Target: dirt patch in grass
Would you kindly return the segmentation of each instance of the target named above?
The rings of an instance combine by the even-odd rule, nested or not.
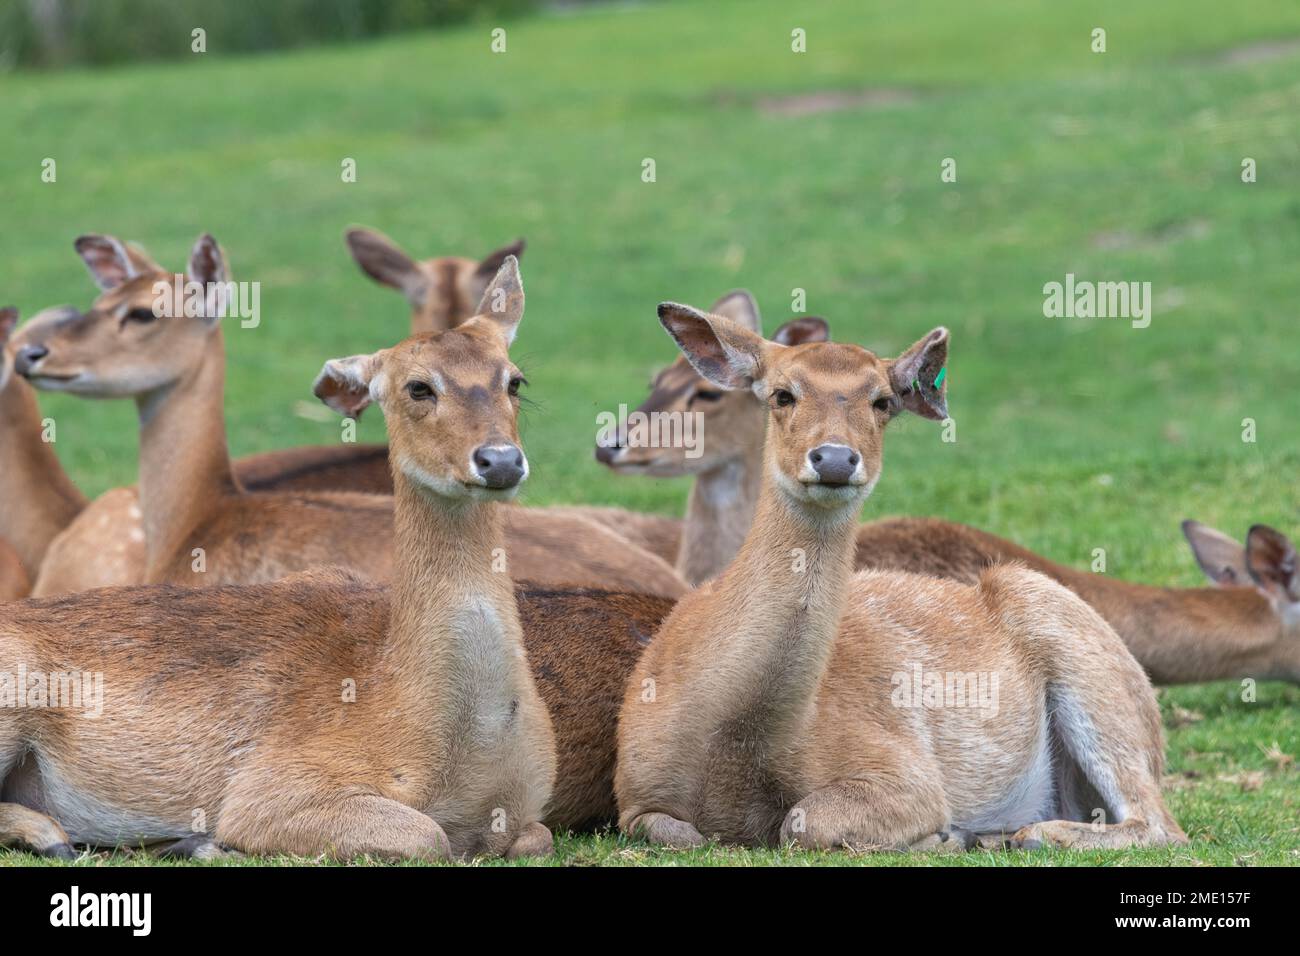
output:
[[[789,116],[799,116],[858,109],[879,109],[909,105],[918,99],[917,92],[903,88],[871,88],[859,90],[828,90],[778,96],[762,96],[754,102],[760,111],[768,115]]]
[[[1248,65],[1290,57],[1300,54],[1300,38],[1289,38],[1254,42],[1218,51],[1209,57],[1210,61],[1217,64],[1231,66]]]

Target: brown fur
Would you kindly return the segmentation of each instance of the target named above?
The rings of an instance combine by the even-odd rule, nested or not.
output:
[[[976,586],[884,572],[852,573],[856,514],[880,475],[883,428],[903,408],[939,420],[947,415],[942,392],[930,386],[947,357],[947,332],[940,329],[888,363],[855,346],[821,343],[783,348],[723,319],[665,303],[660,318],[698,370],[723,388],[750,388],[768,403],[769,419],[760,501],[751,532],[724,574],[682,598],[639,662],[627,689],[620,719],[616,788],[622,829],[665,844],[696,844],[707,836],[748,844],[798,843],[807,847],[903,848],[933,844],[953,829],[1012,831],[1015,845],[1121,846],[1185,841],[1159,796],[1164,749],[1157,705],[1144,674],[1107,623],[1065,587],[1015,565],[987,570]],[[894,677],[916,662],[930,671],[999,674],[1001,705],[989,714],[972,707],[899,707],[893,697]],[[856,452],[858,465],[848,480],[820,478],[815,455],[837,446]],[[1107,823],[1093,827],[1092,809],[1104,810]]]
[[[1177,684],[1219,679],[1278,678],[1300,683],[1300,611],[1279,595],[1266,593],[1244,572],[1211,588],[1164,588],[1132,583],[1062,565],[1009,541],[957,523],[935,518],[900,517],[876,520],[858,527],[855,564],[858,569],[893,569],[975,583],[984,568],[1013,560],[1065,584],[1102,614],[1156,683]],[[698,394],[719,392],[681,356],[659,376],[641,412],[698,412],[705,416],[705,454],[696,461],[685,458],[682,448],[623,449],[616,457],[599,448],[596,455],[617,472],[667,477],[697,475],[683,526],[677,567],[691,584],[712,578],[733,560],[753,517],[767,410],[747,392],[724,392],[721,399],[701,403]],[[758,331],[757,307],[748,299],[746,327]],[[783,325],[773,340],[788,340],[791,325],[813,321],[805,318]],[[1245,555],[1241,543],[1231,542],[1230,553],[1240,564]],[[745,302],[746,294],[733,293],[719,302]],[[810,341],[806,326],[801,341]]]
[[[30,583],[26,571],[18,554],[4,539],[0,538],[0,603],[24,597],[30,592]]]
[[[131,317],[151,310],[154,283],[174,281],[161,271],[130,274],[121,245],[109,237],[83,237],[78,246],[106,289],[90,312],[33,330],[24,343],[45,345],[50,351],[27,375],[41,387],[99,396],[134,395],[141,410],[141,502],[144,528],[145,566],[141,580],[199,586],[266,581],[297,570],[342,563],[380,581],[391,573],[390,499],[356,494],[250,492],[241,487],[231,468],[224,438],[222,331],[214,319],[182,318],[137,321]],[[539,582],[637,588],[674,597],[685,588],[667,564],[589,521],[558,515],[527,517],[512,512],[507,516],[511,571]],[[61,561],[37,582],[37,594],[56,593],[70,585],[113,582],[130,561],[126,553],[87,574],[76,569],[91,553],[84,538],[76,534],[57,549]],[[199,281],[226,281],[224,256],[210,237],[201,237],[192,255],[188,276]],[[82,529],[94,540],[106,528],[117,531],[116,540],[130,542],[128,498],[119,495],[111,511],[88,516]]]
[[[496,500],[513,494],[518,484],[490,484],[464,450],[517,445],[518,398],[507,387],[507,347],[524,309],[515,259],[509,258],[495,282],[508,293],[508,308],[449,332],[415,337],[379,354],[328,363],[316,385],[321,398],[356,410],[379,396],[390,429],[398,564],[385,628],[375,632],[376,608],[360,598],[361,581],[337,570],[307,572],[272,584],[203,590],[156,588],[107,589],[61,599],[7,604],[0,632],[0,670],[99,672],[109,695],[97,720],[63,707],[0,708],[0,768],[6,800],[62,821],[74,841],[146,843],[192,834],[199,809],[214,839],[244,852],[396,857],[549,852],[550,838],[540,821],[552,791],[556,760],[550,720],[530,672],[512,583],[493,566],[504,540]],[[437,405],[402,386],[418,379],[436,389]],[[26,825],[0,834],[0,845],[26,838]]]

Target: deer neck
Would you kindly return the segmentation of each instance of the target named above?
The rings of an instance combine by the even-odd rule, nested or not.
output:
[[[213,331],[197,370],[173,383],[138,397],[137,403],[141,427],[139,490],[146,538],[147,581],[164,572],[195,527],[222,507],[225,498],[239,490],[230,465],[223,408],[225,360],[221,329]]]
[[[758,500],[762,469],[760,456],[756,462],[743,458],[734,459],[697,476],[690,493],[676,567],[688,583],[694,586],[716,576],[735,558],[750,530]]]
[[[6,504],[0,511],[0,537],[6,538],[19,557],[30,579],[34,581],[51,540],[68,525],[86,504],[86,500],[68,477],[54,453],[52,443],[44,440],[42,420],[34,391],[28,383],[11,373],[0,395],[0,446],[3,450],[3,480]]]
[[[434,739],[454,743],[512,729],[509,722],[525,712],[519,698],[536,694],[527,662],[512,581],[502,561],[505,543],[500,508],[494,504],[444,498],[413,484],[394,463],[394,542],[396,561],[392,585],[390,623],[384,655],[386,675],[401,686],[401,699],[418,702],[428,726],[440,728]]]
[[[1300,683],[1300,639],[1287,637],[1279,614],[1268,599],[1251,587],[1162,588],[1131,583],[1045,561],[1047,572],[1068,585],[1104,616],[1148,671],[1154,683],[1174,684],[1246,677],[1285,679]]]
[[[794,503],[768,479],[764,480],[751,530],[732,565],[713,585],[712,607],[721,615],[714,628],[720,636],[718,672],[727,675],[726,694],[752,727],[774,747],[791,741],[811,712],[818,687],[833,650],[853,570],[854,532],[860,504],[831,511]]]
[[[676,564],[677,570],[690,585],[695,586],[720,574],[735,558],[750,531],[762,484],[766,411],[756,406],[754,420],[739,426],[754,431],[753,441],[744,443],[745,452],[698,476],[691,489]]]

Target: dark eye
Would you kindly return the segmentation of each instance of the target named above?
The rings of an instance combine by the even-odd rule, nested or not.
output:
[[[692,396],[692,400],[697,399],[702,401],[713,402],[721,400],[724,393],[721,391],[705,389],[697,389]]]
[[[149,323],[156,320],[157,316],[151,308],[137,307],[128,311],[125,316],[125,320],[143,323]]]
[[[778,389],[773,392],[773,399],[777,407],[787,407],[795,404],[795,396],[787,390],[783,389]]]
[[[508,393],[512,396],[518,396],[521,386],[526,385],[527,381],[521,376],[515,376],[509,380],[508,387]]]
[[[883,412],[887,412],[891,410],[892,404],[891,398],[886,396],[876,399],[873,403],[873,407],[877,410]]]
[[[434,391],[430,385],[422,381],[412,381],[407,384],[406,389],[410,397],[414,400],[421,401],[430,399],[434,397]]]

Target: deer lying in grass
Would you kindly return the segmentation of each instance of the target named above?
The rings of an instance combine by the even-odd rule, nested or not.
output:
[[[325,402],[352,411],[378,400],[388,423],[395,495],[396,566],[386,625],[376,623],[374,600],[353,600],[369,586],[338,570],[309,571],[269,585],[196,590],[148,587],[103,590],[53,601],[9,604],[0,629],[0,671],[50,674],[71,667],[101,675],[109,693],[96,720],[60,707],[0,708],[0,772],[9,803],[0,804],[0,843],[66,855],[68,843],[137,844],[190,837],[200,810],[217,841],[245,852],[401,858],[550,852],[552,836],[540,820],[551,795],[556,764],[551,722],[528,668],[512,582],[494,568],[494,551],[505,543],[497,500],[512,496],[529,469],[518,444],[516,378],[507,350],[523,312],[523,295],[514,258],[508,258],[495,282],[507,294],[502,313],[478,317],[456,330],[413,337],[388,350],[327,363],[315,389]]]
[[[224,345],[218,318],[156,318],[153,308],[156,284],[174,285],[178,278],[158,272],[137,274],[114,286],[113,281],[129,268],[121,244],[106,237],[84,237],[78,242],[92,270],[110,270],[100,277],[107,287],[87,313],[70,316],[23,339],[16,369],[38,387],[92,397],[134,396],[141,413],[140,505],[145,533],[145,563],[139,581],[197,586],[265,581],[311,567],[343,564],[377,580],[387,580],[391,569],[391,499],[374,495],[247,493],[233,476],[226,446],[223,405]],[[541,583],[590,583],[674,596],[685,587],[667,564],[586,520],[509,509],[507,523],[511,572]],[[196,242],[184,279],[208,288],[230,281],[224,255],[210,235]],[[51,593],[48,576],[72,573],[47,561],[35,593]],[[86,553],[69,547],[60,551],[71,564],[86,563]]]
[[[852,571],[857,514],[880,475],[883,430],[904,409],[935,420],[947,417],[943,388],[934,384],[947,359],[948,331],[938,328],[896,359],[883,361],[858,346],[824,343],[782,347],[720,317],[666,302],[660,319],[697,370],[720,389],[752,391],[767,406],[769,418],[757,512],[737,557],[719,577],[683,597],[643,654],[629,683],[620,717],[616,788],[622,830],[667,845],[700,845],[707,835],[745,844],[796,843],[805,847],[918,848],[939,845],[956,829],[964,846],[980,831],[1009,832],[1014,846],[1122,847],[1186,841],[1159,795],[1164,746],[1156,698],[1142,670],[1102,618],[1068,589],[1024,567],[1000,566],[985,571],[976,586],[900,573]],[[931,674],[983,674],[996,691],[975,700],[938,698],[902,699],[898,691],[923,670]]]
[[[409,305],[412,334],[451,328],[473,315],[473,306],[480,301],[487,284],[506,255],[522,255],[526,242],[521,238],[478,261],[462,257],[438,257],[417,261],[386,235],[367,227],[351,227],[344,235],[351,255],[364,272],[377,282],[401,292]],[[551,514],[583,518],[601,525],[637,547],[655,554],[671,564],[676,555],[677,520],[613,507],[552,505],[541,509]]]
[[[865,523],[857,529],[856,568],[910,571],[974,584],[990,565],[1017,561],[1068,586],[1104,616],[1157,684],[1177,684],[1229,678],[1275,678],[1300,683],[1300,587],[1296,577],[1295,549],[1282,533],[1262,525],[1252,529],[1247,548],[1191,521],[1183,525],[1200,564],[1216,588],[1163,588],[1132,583],[1062,565],[1006,540],[965,525],[934,518],[897,517]],[[655,380],[652,393],[637,410],[644,414],[693,412],[703,416],[704,455],[692,461],[681,448],[628,447],[624,436],[596,447],[596,457],[616,472],[667,477],[695,475],[675,566],[692,585],[715,576],[733,559],[752,521],[762,467],[762,440],[766,411],[751,393],[719,391],[681,356]],[[825,321],[809,317],[792,320],[777,331],[773,340],[789,345],[827,340]],[[737,292],[719,302],[732,301],[726,315],[759,333],[758,309],[747,293]]]

